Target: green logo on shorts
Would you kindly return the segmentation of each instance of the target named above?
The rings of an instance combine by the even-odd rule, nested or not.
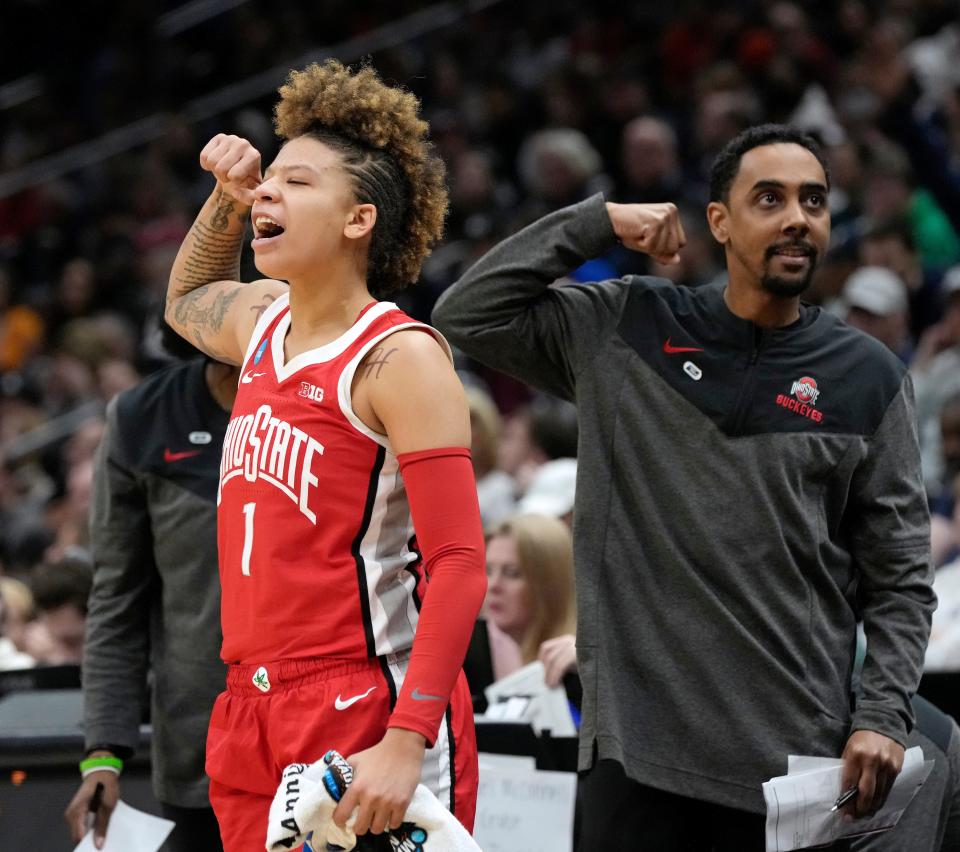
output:
[[[269,691],[271,687],[269,680],[267,671],[265,667],[261,666],[257,670],[252,679],[254,685],[263,692]]]

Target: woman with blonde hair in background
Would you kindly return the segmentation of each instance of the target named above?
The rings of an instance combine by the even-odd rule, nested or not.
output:
[[[514,494],[516,486],[512,477],[497,466],[497,456],[502,428],[502,420],[495,403],[485,389],[467,384],[465,388],[470,417],[472,460],[476,481],[481,518],[486,529],[501,522],[515,512],[516,502]]]
[[[539,659],[544,663],[546,684],[553,687],[562,683],[568,673],[576,671],[575,636],[575,604],[573,570],[572,538],[569,528],[557,518],[528,514],[513,517],[496,526],[486,541],[488,589],[483,611],[486,624],[479,621],[465,666],[476,709],[483,710],[483,689],[491,682],[507,676],[522,666]],[[572,701],[579,703],[579,683],[564,682]]]

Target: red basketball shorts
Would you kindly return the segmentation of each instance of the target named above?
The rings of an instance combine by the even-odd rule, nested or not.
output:
[[[406,655],[367,660],[310,659],[229,667],[226,690],[216,699],[207,736],[206,770],[211,779],[210,799],[219,823],[225,852],[264,852],[268,814],[283,768],[293,762],[311,763],[321,759],[326,750],[335,749],[345,756],[374,746],[383,738],[393,702],[406,672]],[[435,793],[469,831],[473,829],[478,781],[477,752],[469,688],[461,672],[434,746],[426,751],[420,781]]]

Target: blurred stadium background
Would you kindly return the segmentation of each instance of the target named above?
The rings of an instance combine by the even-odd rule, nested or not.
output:
[[[617,201],[676,201],[690,239],[681,266],[666,269],[617,250],[575,272],[580,281],[651,272],[696,287],[722,275],[722,261],[705,228],[706,173],[714,153],[740,129],[764,121],[796,122],[823,141],[833,170],[831,248],[816,277],[809,299],[843,313],[892,348],[915,371],[926,480],[934,513],[934,552],[943,577],[956,577],[959,538],[955,496],[960,456],[940,418],[960,386],[960,4],[954,0],[754,0],[676,0],[672,3],[468,0],[452,2],[206,0],[73,3],[5,0],[0,25],[0,583],[4,604],[0,697],[0,828],[27,777],[30,751],[49,750],[35,765],[63,766],[63,790],[29,806],[28,819],[56,823],[74,785],[79,740],[53,708],[48,738],[24,739],[24,724],[76,683],[83,609],[64,627],[52,627],[39,600],[37,575],[42,566],[59,566],[62,587],[83,588],[92,462],[106,401],[164,363],[157,322],[172,258],[213,183],[196,162],[201,146],[218,131],[247,136],[269,161],[277,150],[270,120],[275,91],[289,70],[332,55],[346,62],[366,61],[418,95],[449,174],[451,207],[445,240],[428,260],[420,284],[397,301],[424,320],[440,292],[492,243],[547,212],[601,190]],[[487,389],[506,420],[538,404],[529,388],[461,362],[466,380]],[[932,698],[956,708],[960,645],[941,647],[926,683]],[[42,688],[25,710],[3,718],[5,700]],[[66,829],[57,824],[57,846],[66,849]],[[958,628],[942,620],[941,639]]]

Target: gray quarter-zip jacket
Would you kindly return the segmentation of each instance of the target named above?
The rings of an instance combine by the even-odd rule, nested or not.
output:
[[[86,748],[107,744],[125,754],[137,748],[148,672],[152,672],[152,778],[155,795],[162,802],[182,807],[208,807],[208,780],[204,772],[206,732],[213,702],[224,687],[226,669],[220,658],[220,588],[217,564],[216,503],[221,449],[229,416],[211,396],[204,377],[205,361],[199,359],[155,372],[136,387],[122,393],[108,406],[106,430],[98,452],[91,513],[91,543],[94,561],[94,579],[89,604],[83,666]]]
[[[495,247],[444,294],[433,313],[434,324],[458,347],[476,360],[578,404],[580,423],[575,536],[579,668],[584,690],[579,766],[607,757],[621,762],[628,776],[644,784],[732,807],[763,812],[762,781],[786,772],[788,753],[839,756],[852,729],[875,730],[903,743],[912,722],[910,700],[919,678],[933,608],[928,515],[921,479],[910,381],[903,367],[882,345],[817,308],[803,305],[799,320],[784,329],[762,329],[728,311],[720,284],[688,290],[658,278],[636,277],[585,285],[552,286],[556,280],[617,243],[601,195],[547,216]],[[850,686],[857,619],[862,617],[870,646],[863,671],[863,695],[852,709]]]

